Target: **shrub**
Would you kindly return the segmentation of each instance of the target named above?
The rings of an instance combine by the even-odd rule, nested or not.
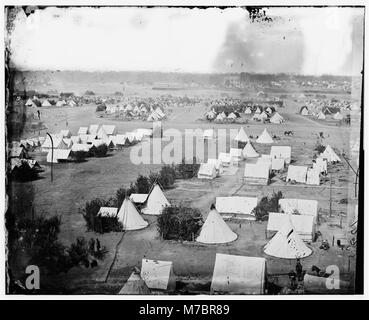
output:
[[[314,150],[318,152],[320,154],[324,152],[325,150],[325,146],[321,145],[322,144],[317,144]]]
[[[115,198],[108,199],[108,201],[97,198],[89,202],[86,202],[85,207],[82,214],[86,222],[87,229],[90,231],[94,231],[100,233],[113,232],[117,232],[122,230],[122,226],[117,217],[110,217],[98,215],[98,213],[101,207],[116,205],[118,204]]]
[[[76,151],[72,153],[72,158],[77,162],[81,162],[86,161],[84,160],[88,157],[89,153],[85,151]]]
[[[90,151],[91,155],[95,157],[105,157],[108,151],[108,147],[105,143],[95,147],[91,148]]]
[[[85,93],[85,95],[89,95],[92,96],[96,94],[92,91],[90,90],[89,90],[88,89]]]
[[[183,240],[192,241],[199,231],[201,227],[203,221],[202,216],[199,210],[194,208],[179,206],[170,206],[164,208],[162,214],[159,216],[157,221],[158,231],[162,236],[166,240]]]
[[[183,163],[175,165],[176,174],[176,178],[183,179],[190,179],[197,176],[197,174],[200,166],[201,165],[196,163],[196,159],[194,156],[192,163],[186,163],[185,159],[183,157],[182,162]]]
[[[106,106],[103,104],[101,104],[96,107],[96,112],[106,111],[104,110],[106,110]]]
[[[150,180],[148,177],[141,175],[139,175],[135,183],[135,193],[141,193],[145,194],[149,193],[150,189]]]
[[[278,212],[279,210],[279,203],[278,205],[279,199],[283,199],[283,195],[281,191],[277,192],[278,193],[273,192],[272,196],[270,198],[267,196],[263,197],[256,207],[252,210],[255,216],[257,221],[262,221],[268,218],[269,211],[270,212]]]
[[[159,182],[161,186],[165,189],[171,188],[174,184],[176,177],[176,171],[174,167],[175,166],[168,165],[164,165],[161,169],[159,173]]]

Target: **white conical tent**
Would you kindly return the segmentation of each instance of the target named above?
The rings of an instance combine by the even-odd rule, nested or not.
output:
[[[265,128],[261,135],[256,141],[258,143],[265,144],[274,143],[274,141],[268,132]]]
[[[165,206],[170,206],[170,205],[169,201],[168,201],[159,185],[155,184],[148,196],[145,207],[142,209],[142,213],[150,215],[160,215]]]
[[[250,142],[248,142],[244,148],[242,152],[244,158],[254,158],[259,156],[259,155],[255,150]]]
[[[307,247],[294,228],[292,224],[290,219],[284,224],[284,225],[275,235],[268,243],[264,248],[264,252],[268,255],[279,258],[288,259],[304,258],[308,256],[312,253],[311,249]]]
[[[283,122],[284,120],[282,116],[281,117],[277,111],[271,118],[270,121],[272,123],[279,124]]]
[[[128,197],[125,197],[125,198],[121,207],[117,215],[119,220],[123,225],[124,230],[137,230],[145,228],[148,224],[148,222],[143,219],[140,215],[136,208]]]
[[[324,159],[327,159],[328,163],[334,162],[338,162],[342,161],[340,159],[334,151],[330,146],[331,145],[327,145],[326,150],[325,148],[324,152],[318,156]]]
[[[141,278],[140,274],[136,272],[132,272],[132,273],[127,281],[119,293],[121,295],[149,295],[151,294],[150,290],[143,279]]]
[[[237,239],[237,234],[233,232],[225,222],[219,213],[215,210],[211,210],[209,213],[207,218],[201,229],[200,233],[196,240],[198,242],[209,244],[215,244],[228,243],[233,241]]]
[[[241,127],[238,133],[234,139],[235,140],[241,142],[249,142],[249,139],[246,133],[243,128],[244,127]]]

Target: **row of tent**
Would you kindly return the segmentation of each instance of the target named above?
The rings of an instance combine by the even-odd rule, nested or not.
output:
[[[274,141],[272,137],[269,133],[266,128],[265,128],[260,136],[256,139],[256,143],[263,144],[270,144],[274,143]],[[250,142],[250,140],[248,136],[243,127],[241,127],[239,131],[235,137],[234,138],[235,141],[245,143]],[[214,129],[205,129],[203,133],[203,136],[204,140],[216,139],[216,133]]]
[[[50,102],[49,99],[44,99],[41,103],[41,101],[29,98],[25,104],[25,106],[30,107],[50,107],[54,105],[58,107],[68,106],[73,107],[77,106],[77,103],[73,100],[72,99],[65,101],[67,100],[59,100],[55,102],[53,101]]]
[[[327,116],[327,114],[331,114],[330,113],[324,112],[322,110],[318,112],[313,111],[309,111],[307,107],[305,106],[303,106],[300,110],[300,114],[304,116],[306,116],[310,115],[314,117],[319,120],[326,120]],[[332,118],[335,120],[343,120],[344,118],[344,117],[340,111],[338,111],[333,114],[333,116],[331,113]]]
[[[42,152],[48,152],[47,159],[48,162],[56,162],[68,160],[71,156],[71,153],[81,151],[88,152],[93,148],[105,144],[110,148],[127,147],[135,144],[141,141],[146,137],[152,136],[152,130],[141,128],[131,132],[127,132],[124,134],[117,134],[117,130],[115,125],[100,125],[94,124],[87,127],[80,127],[77,134],[74,137],[69,129],[61,130],[60,133],[52,135],[52,142],[49,136],[46,136],[41,146]]]

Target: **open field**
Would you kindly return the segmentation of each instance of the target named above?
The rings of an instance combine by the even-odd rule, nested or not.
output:
[[[149,227],[139,231],[129,231],[124,234],[114,233],[99,235],[86,231],[85,221],[79,211],[86,202],[94,198],[110,198],[121,185],[127,187],[140,175],[159,170],[160,165],[135,165],[130,160],[130,148],[111,152],[107,158],[89,158],[87,162],[58,164],[54,165],[54,181],[50,183],[50,167],[45,161],[45,154],[37,153],[30,154],[46,168],[41,179],[27,183],[11,182],[11,189],[15,202],[30,202],[23,214],[30,215],[33,206],[36,210],[35,215],[59,215],[63,218],[59,239],[68,246],[79,236],[98,237],[109,253],[96,269],[74,268],[66,274],[46,279],[49,285],[63,283],[66,292],[77,293],[105,293],[114,294],[118,292],[135,266],[140,266],[142,258],[173,261],[175,272],[185,291],[207,293],[213,270],[216,253],[227,253],[241,255],[266,257],[268,274],[288,273],[294,266],[294,262],[270,257],[263,253],[263,247],[268,241],[265,236],[266,222],[227,222],[233,231],[238,234],[237,241],[224,245],[204,245],[199,243],[164,241],[158,235],[154,217],[145,217],[150,223]],[[344,161],[328,168],[332,181],[332,213],[329,215],[330,176],[319,186],[294,185],[288,184],[277,175],[268,186],[252,186],[243,184],[244,161],[239,164],[234,175],[222,176],[210,181],[194,180],[177,180],[174,188],[165,192],[170,203],[183,203],[199,208],[205,218],[216,197],[230,195],[257,196],[258,200],[274,191],[282,191],[284,198],[316,199],[319,203],[319,220],[318,229],[323,236],[310,245],[314,253],[301,261],[304,269],[310,271],[312,265],[325,266],[335,264],[340,267],[342,278],[353,282],[355,266],[355,249],[342,250],[335,246],[326,251],[319,249],[322,238],[332,243],[332,239],[351,239],[346,229],[353,218],[352,206],[358,201],[354,196],[354,174]],[[292,163],[298,165],[310,165],[318,132],[324,132],[324,144],[329,144],[337,150],[350,154],[350,135],[352,131],[349,126],[338,126],[312,120],[296,114],[301,106],[290,98],[285,100],[285,107],[277,111],[287,120],[282,125],[251,123],[245,125],[208,123],[199,119],[207,109],[203,104],[174,109],[163,123],[164,129],[177,129],[183,134],[185,129],[207,128],[224,129],[244,127],[248,135],[259,136],[264,128],[281,138],[274,145],[290,145],[292,149]],[[91,124],[115,124],[119,133],[139,128],[151,128],[152,123],[139,121],[122,121],[97,117],[95,111],[95,105],[85,105],[80,107],[46,108],[42,110],[41,119],[46,127],[40,134],[55,133],[67,127],[75,134],[80,126],[87,126]],[[256,152],[266,154],[270,152],[270,146],[254,143]],[[274,282],[281,287],[287,283],[288,277],[272,277]],[[218,92],[196,91],[196,95],[209,96]],[[294,130],[294,135],[290,137],[282,135],[285,130]],[[348,204],[339,203],[343,199],[348,199]],[[29,198],[19,199],[28,194]],[[37,132],[28,134],[38,136]]]

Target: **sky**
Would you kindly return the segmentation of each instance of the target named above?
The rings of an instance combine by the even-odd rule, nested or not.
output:
[[[222,72],[293,73],[312,75],[330,74],[339,75],[359,75],[362,65],[362,22],[364,11],[359,8],[266,8],[266,14],[272,18],[272,22],[251,22],[247,11],[240,8],[217,9],[159,8],[61,8],[49,7],[28,16],[20,12],[14,21],[14,27],[9,37],[13,63],[18,68],[24,70],[69,70],[92,71],[147,71],[217,73]]]

